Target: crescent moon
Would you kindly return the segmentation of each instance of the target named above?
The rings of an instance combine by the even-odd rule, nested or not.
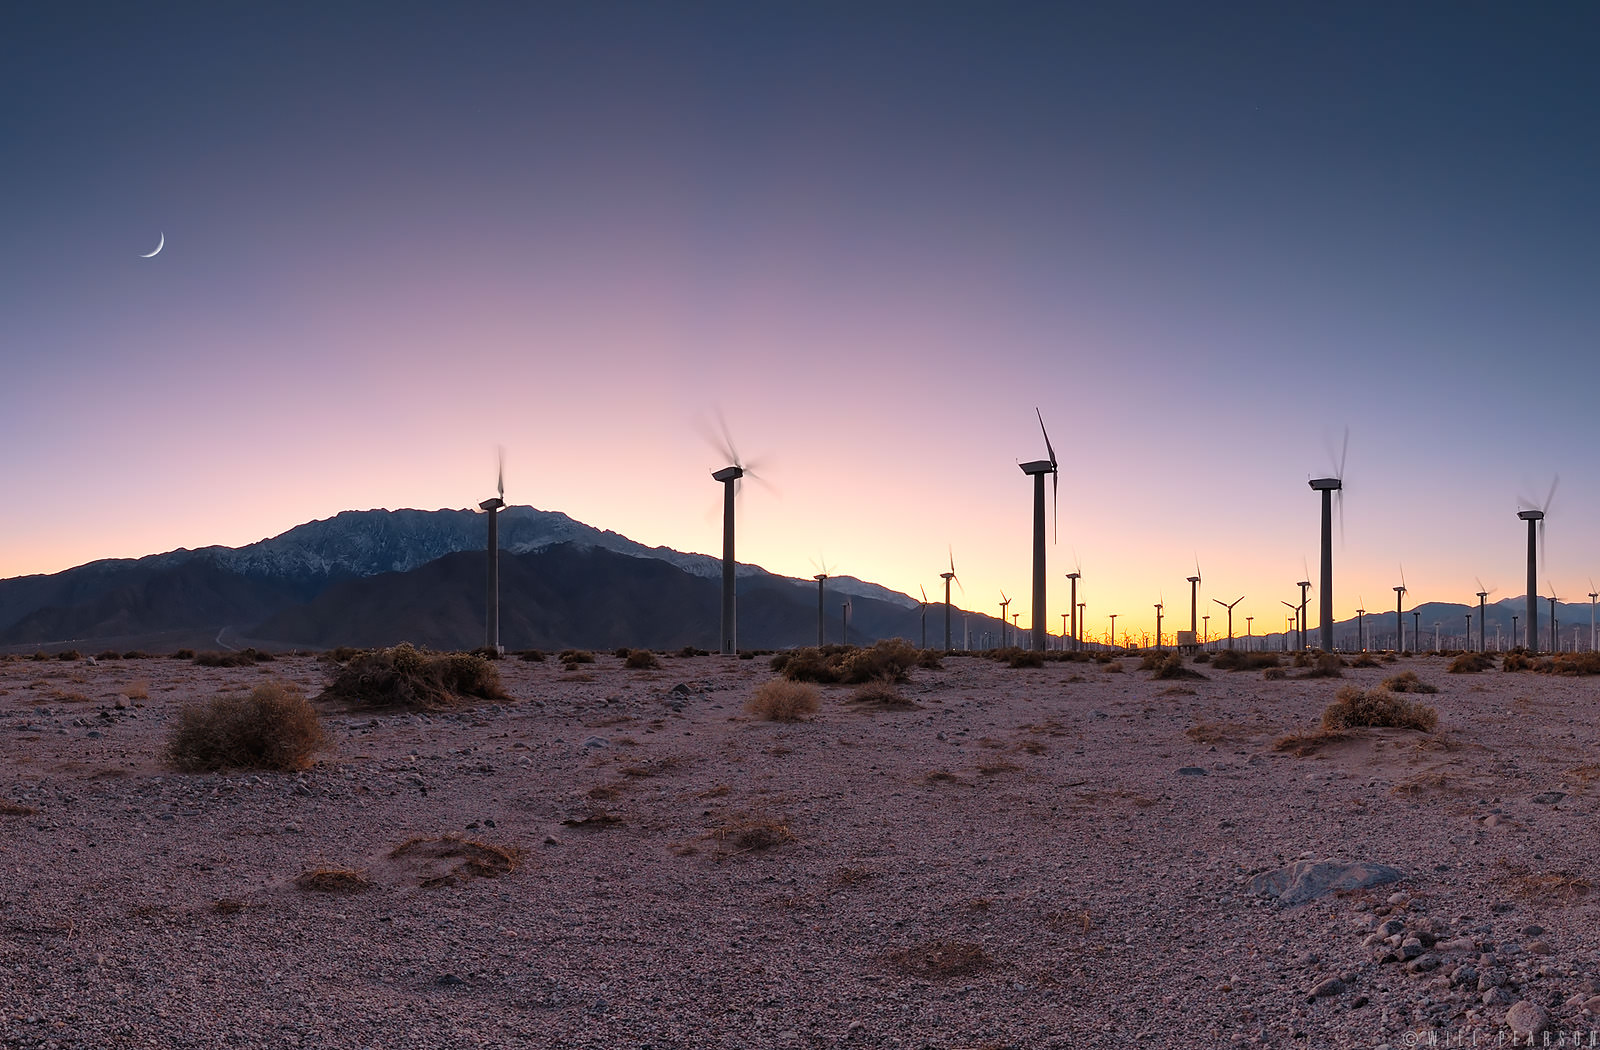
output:
[[[141,253],[140,257],[145,258],[152,258],[161,252],[161,251],[164,246],[164,232],[162,232],[160,236],[160,240],[156,249],[147,254]]]

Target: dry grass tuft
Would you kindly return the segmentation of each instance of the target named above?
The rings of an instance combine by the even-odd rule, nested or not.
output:
[[[1572,904],[1589,893],[1593,885],[1588,878],[1562,871],[1536,872],[1521,862],[1503,859],[1498,863],[1504,872],[1502,880],[1512,893],[1539,904],[1549,906],[1563,906]]]
[[[339,670],[318,699],[340,701],[356,708],[431,710],[463,706],[475,700],[508,700],[497,670],[489,660],[470,654],[438,654],[403,643],[395,647],[357,654]]]
[[[1342,677],[1342,669],[1345,663],[1338,655],[1330,653],[1317,653],[1306,661],[1308,665],[1306,670],[1297,677],[1305,679],[1326,678],[1335,678]],[[1303,654],[1297,654],[1296,667],[1301,665],[1298,657]]]
[[[1437,727],[1438,717],[1436,709],[1382,689],[1365,691],[1353,686],[1347,686],[1338,692],[1334,703],[1325,709],[1322,718],[1322,729],[1335,731],[1359,727],[1390,727],[1431,732]]]
[[[1534,669],[1539,672],[1565,676],[1586,676],[1600,674],[1600,652],[1567,652],[1556,654],[1552,657],[1540,661]]]
[[[253,656],[242,652],[223,652],[209,651],[196,654],[193,658],[193,662],[198,666],[218,668],[231,668],[253,666],[258,662]]]
[[[1273,750],[1290,753],[1298,757],[1308,757],[1324,747],[1350,739],[1351,733],[1337,730],[1321,730],[1287,734],[1274,741]]]
[[[1287,672],[1284,668],[1277,666],[1270,666],[1264,670],[1262,676],[1263,680],[1275,681],[1287,678]]]
[[[320,868],[304,871],[293,880],[296,886],[304,891],[338,894],[350,894],[364,891],[374,885],[365,872],[356,869],[338,868]]]
[[[1205,744],[1234,743],[1247,739],[1254,734],[1252,730],[1245,726],[1233,723],[1213,723],[1199,722],[1185,730],[1185,735],[1196,742]]]
[[[130,700],[140,701],[147,700],[149,695],[149,681],[140,678],[128,684],[123,691],[123,695]]]
[[[796,837],[784,821],[752,819],[723,825],[706,833],[701,837],[716,842],[718,860],[750,853],[765,851],[795,841]]]
[[[1375,668],[1381,666],[1378,660],[1374,659],[1369,653],[1361,653],[1352,660],[1350,664],[1351,668],[1361,668],[1366,669]]]
[[[1206,680],[1207,676],[1185,665],[1181,654],[1174,651],[1163,656],[1158,654],[1153,667],[1145,666],[1151,663],[1150,657],[1146,657],[1145,661],[1141,664],[1141,669],[1149,669],[1154,671],[1152,678],[1156,680],[1186,680],[1191,679]]]
[[[947,979],[978,973],[994,966],[993,958],[978,944],[952,940],[936,940],[925,944],[891,951],[885,957],[886,961],[904,975],[927,980]]]
[[[849,698],[851,704],[861,707],[882,710],[908,710],[918,708],[917,704],[899,692],[890,680],[874,680],[863,685],[854,690]]]
[[[1224,650],[1213,655],[1212,666],[1220,670],[1235,671],[1250,671],[1279,666],[1281,661],[1278,654],[1274,652],[1247,652],[1240,650]]]
[[[1382,683],[1382,688],[1397,693],[1433,694],[1439,692],[1438,688],[1421,681],[1414,671],[1408,670],[1385,679]]]
[[[514,872],[520,866],[523,854],[519,848],[498,846],[452,834],[440,837],[413,837],[392,849],[389,855],[391,859],[413,857],[437,860],[453,860],[458,862],[444,875],[428,880],[430,885],[451,881],[456,877],[475,877],[494,878]]]
[[[0,801],[0,816],[10,816],[17,817],[34,815],[37,811],[34,807],[6,801]]]
[[[757,687],[743,707],[746,712],[764,720],[784,722],[799,722],[807,719],[820,709],[819,693],[815,687],[805,682],[771,679]]]
[[[1505,653],[1502,659],[1502,670],[1507,672],[1529,670],[1535,669],[1538,662],[1526,649],[1516,648]]]
[[[178,770],[191,773],[229,768],[256,768],[287,771],[309,768],[313,754],[327,745],[328,739],[316,711],[295,686],[268,682],[254,688],[248,696],[220,696],[204,707],[185,705],[166,743],[165,756]]]
[[[1476,673],[1492,669],[1494,665],[1494,660],[1491,654],[1483,652],[1464,652],[1454,658],[1448,669],[1448,673]]]

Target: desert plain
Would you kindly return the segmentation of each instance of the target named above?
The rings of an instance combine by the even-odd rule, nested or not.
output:
[[[1449,673],[1447,658],[1419,656],[1304,681],[1190,665],[1202,678],[1157,681],[1133,659],[1016,668],[971,654],[912,671],[897,709],[852,702],[853,686],[823,686],[816,715],[787,724],[747,713],[750,694],[775,675],[766,659],[667,656],[643,671],[603,653],[590,665],[498,660],[507,700],[436,712],[365,712],[319,703],[331,746],[305,771],[178,773],[162,756],[180,709],[271,681],[319,694],[332,665],[308,654],[230,669],[171,659],[0,662],[0,1047],[729,1047],[1154,1047],[1600,1044],[1600,905],[1594,893],[1600,765],[1596,680],[1519,672]],[[1438,709],[1436,730],[1367,729],[1299,750],[1275,746],[1286,735],[1313,731],[1340,687],[1370,688],[1406,669],[1440,692],[1413,698]],[[1395,868],[1391,882],[1273,898],[1272,871],[1322,861]]]

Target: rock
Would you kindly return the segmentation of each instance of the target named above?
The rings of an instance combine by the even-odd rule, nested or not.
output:
[[[1343,890],[1356,890],[1397,881],[1404,877],[1399,869],[1369,861],[1346,862],[1330,860],[1302,860],[1272,871],[1260,873],[1250,878],[1247,885],[1250,892],[1262,896],[1277,898],[1280,903],[1288,905],[1298,904]]]
[[[1506,1016],[1506,1024],[1518,1038],[1526,1038],[1529,1046],[1550,1027],[1551,1020],[1548,1011],[1542,1006],[1530,1000],[1521,1000],[1512,1006]]]
[[[1547,932],[1545,928],[1536,924],[1531,924],[1521,929],[1522,935],[1531,938],[1536,938],[1542,936]]]
[[[1404,939],[1400,946],[1400,953],[1403,958],[1409,960],[1423,955],[1426,950],[1421,941],[1413,935]]]
[[[1511,1001],[1509,996],[1502,988],[1492,987],[1482,993],[1481,1002],[1486,1006],[1492,1007],[1505,1005]]]
[[[589,736],[583,741],[581,746],[586,749],[602,749],[611,747],[608,739],[598,736]]]
[[[1434,946],[1435,950],[1449,952],[1467,952],[1476,949],[1476,942],[1468,935],[1437,942]]]
[[[1440,964],[1439,956],[1430,953],[1425,953],[1411,959],[1404,967],[1413,974],[1420,974],[1430,972],[1437,969]]]
[[[1540,955],[1551,955],[1555,954],[1556,950],[1549,942],[1541,939],[1531,941],[1526,947],[1528,951]]]
[[[1564,792],[1558,791],[1546,791],[1532,796],[1530,800],[1536,804],[1549,805],[1555,805],[1564,799],[1568,795]]]
[[[1481,992],[1500,987],[1506,983],[1507,975],[1505,970],[1496,966],[1490,966],[1480,973],[1477,980],[1477,989]]]
[[[1208,775],[1208,771],[1201,767],[1192,766],[1180,767],[1176,772],[1179,775],[1192,776],[1204,776]]]
[[[1585,999],[1582,1003],[1582,1007],[1584,1011],[1593,1014],[1600,1013],[1600,995],[1596,995]]]
[[[1401,920],[1390,919],[1381,924],[1377,929],[1379,933],[1386,937],[1392,936],[1404,932],[1405,926]]]
[[[443,986],[458,986],[466,983],[463,979],[452,973],[447,973],[436,978],[436,984]]]
[[[1336,996],[1345,992],[1348,987],[1344,981],[1337,977],[1329,977],[1312,987],[1308,995],[1312,998],[1326,998]]]
[[[1478,980],[1478,972],[1472,965],[1463,965],[1456,968],[1451,975],[1452,985],[1456,987],[1475,987]]]

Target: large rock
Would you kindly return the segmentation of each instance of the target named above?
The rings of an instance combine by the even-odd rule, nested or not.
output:
[[[1548,1011],[1542,1006],[1529,1000],[1521,1000],[1511,1007],[1506,1016],[1506,1023],[1516,1038],[1528,1040],[1527,1045],[1533,1045],[1533,1041],[1550,1028],[1551,1020]]]
[[[1297,861],[1282,868],[1257,874],[1249,880],[1248,887],[1252,893],[1277,899],[1284,904],[1300,904],[1341,890],[1357,890],[1398,881],[1404,877],[1398,869],[1370,861],[1344,862],[1330,859]]]

